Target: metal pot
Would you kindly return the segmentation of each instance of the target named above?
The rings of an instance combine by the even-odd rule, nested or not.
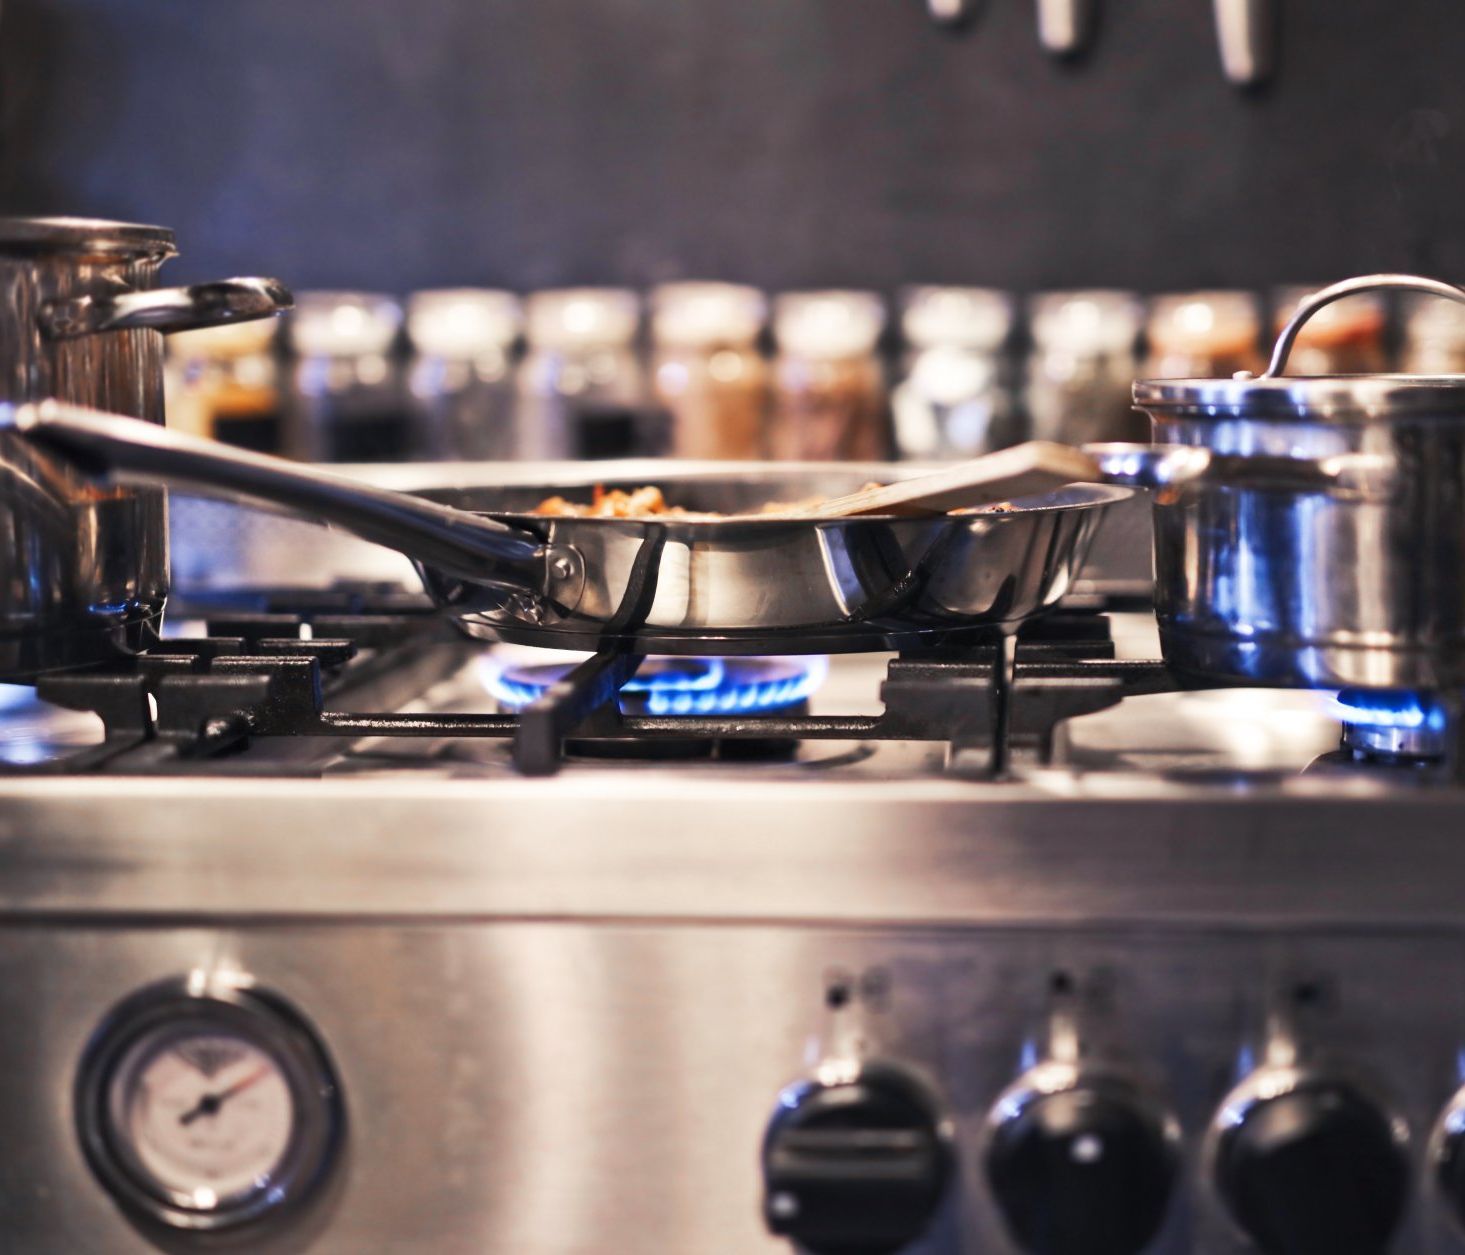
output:
[[[1156,608],[1165,659],[1177,670],[1200,677],[1263,685],[1329,688],[1445,689],[1465,687],[1465,376],[1372,375],[1291,378],[1282,373],[1299,328],[1321,307],[1355,292],[1402,288],[1465,302],[1465,290],[1415,276],[1375,275],[1334,284],[1303,303],[1280,337],[1265,374],[1224,379],[1140,381],[1134,386],[1135,405],[1151,418],[1157,447],[1101,447],[1095,451],[1108,478],[1154,488]]]
[[[162,333],[278,314],[291,306],[290,293],[273,279],[235,279],[185,288],[155,289],[158,266],[177,253],[172,232],[162,228],[74,218],[0,219],[0,402],[55,398],[162,424]],[[165,492],[153,487],[99,487],[66,463],[7,431],[0,433],[0,674],[9,679],[140,650],[155,642],[167,590]]]

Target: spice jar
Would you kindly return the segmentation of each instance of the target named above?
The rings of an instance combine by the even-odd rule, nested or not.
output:
[[[1031,348],[1027,361],[1025,403],[1032,437],[1075,444],[1096,441],[1147,440],[1149,423],[1133,410],[1130,390],[1138,369],[1137,343],[1143,319],[1143,304],[1134,293],[1112,290],[1089,290],[1036,294],[1027,302]]]
[[[333,462],[371,462],[405,460],[412,456],[415,446],[411,419],[391,351],[403,317],[399,304],[389,297],[361,292],[308,292],[300,294],[289,323],[289,340],[297,356],[292,373],[289,443],[291,453],[307,460]]]
[[[1465,374],[1465,306],[1435,297],[1422,296],[1413,300],[1406,308],[1404,323],[1401,369],[1406,373],[1432,375]]]
[[[677,456],[701,459],[757,459],[764,456],[764,433],[769,391],[769,370],[757,343],[767,317],[765,296],[755,288],[723,283],[685,282],[662,285],[652,293],[653,376],[656,395],[671,417],[670,447]]]
[[[166,338],[167,354],[165,373],[166,401],[169,427],[259,452],[280,452],[282,445],[282,409],[280,368],[274,352],[277,324],[274,319],[229,324],[174,334]]]
[[[667,421],[652,411],[644,373],[632,346],[640,322],[640,302],[635,292],[606,287],[540,291],[526,301],[526,331],[528,350],[517,374],[516,450],[521,457],[537,459],[611,458],[664,452]]]
[[[1250,293],[1235,291],[1213,291],[1159,296],[1152,300],[1146,329],[1150,353],[1143,372],[1153,378],[1201,378],[1229,376],[1240,371],[1260,372],[1265,364],[1257,342],[1261,328],[1257,302]]]
[[[974,456],[1008,444],[1015,440],[1013,399],[1005,348],[1013,326],[1012,300],[1005,294],[991,289],[951,287],[913,287],[902,293],[901,327],[907,347],[901,378],[891,396],[895,442],[898,456],[915,459],[950,459]]]
[[[512,354],[523,323],[519,298],[508,292],[483,289],[445,289],[418,292],[408,300],[407,335],[413,350],[408,369],[408,390],[420,451],[430,458],[493,461],[513,457],[515,398]]]
[[[1339,300],[1320,309],[1300,329],[1291,354],[1291,369],[1294,374],[1305,375],[1378,373],[1387,369],[1384,341],[1387,319],[1387,309],[1379,293],[1362,293]],[[1323,285],[1305,286],[1295,285],[1277,290],[1274,300],[1274,332],[1280,334],[1302,301]]]
[[[774,301],[774,332],[778,350],[775,366],[775,395],[769,442],[770,453],[774,458],[800,460],[879,460],[889,456],[892,443],[882,368],[875,351],[884,323],[884,305],[876,294],[854,291],[786,293]]]

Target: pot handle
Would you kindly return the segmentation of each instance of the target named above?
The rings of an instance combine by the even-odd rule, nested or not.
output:
[[[1084,445],[1082,450],[1096,461],[1104,482],[1151,489],[1180,487],[1203,482],[1229,487],[1295,492],[1342,492],[1376,496],[1389,493],[1396,472],[1392,458],[1369,454],[1342,454],[1320,459],[1295,458],[1272,455],[1220,454],[1198,446],[1101,443]]]
[[[486,517],[271,456],[239,450],[141,420],[98,412],[50,400],[34,404],[0,405],[0,424],[63,456],[85,474],[114,481],[185,487],[228,499],[248,498],[336,526],[369,541],[389,547],[454,578],[550,598],[560,607],[572,609],[584,584],[584,567],[576,550],[547,544],[537,536]]]
[[[189,330],[274,316],[293,308],[293,295],[285,285],[271,278],[234,278],[190,286],[87,295],[46,302],[37,316],[42,331],[51,339],[71,339],[106,332],[142,328],[168,332]]]
[[[1414,291],[1465,303],[1465,291],[1454,285],[1425,277],[1403,274],[1375,274],[1347,279],[1319,290],[1303,300],[1276,340],[1268,367],[1260,377],[1271,378],[1283,375],[1294,344],[1304,324],[1321,309],[1334,302],[1352,295],[1376,290],[1399,290]],[[1250,377],[1249,373],[1243,372],[1238,378]]]

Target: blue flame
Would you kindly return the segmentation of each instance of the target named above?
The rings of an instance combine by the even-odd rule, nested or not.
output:
[[[1337,714],[1347,724],[1416,731],[1443,732],[1447,725],[1447,716],[1443,705],[1431,696],[1408,691],[1368,690],[1351,689],[1339,692],[1336,699]]]
[[[620,691],[640,698],[633,704],[653,716],[686,716],[733,714],[784,709],[804,701],[820,687],[828,673],[828,658],[812,657],[760,659],[674,658],[652,659]],[[544,666],[506,666],[502,660],[485,655],[479,667],[487,692],[503,707],[516,711],[534,702],[571,669],[569,664]]]

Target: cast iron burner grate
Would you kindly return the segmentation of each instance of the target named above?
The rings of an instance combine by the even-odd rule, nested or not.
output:
[[[879,691],[884,707],[880,715],[817,715],[798,707],[785,712],[661,715],[624,713],[616,696],[644,661],[634,654],[607,651],[577,664],[517,713],[415,713],[398,709],[464,664],[467,649],[422,598],[357,590],[329,590],[320,594],[251,595],[208,617],[205,636],[169,640],[148,655],[105,667],[44,676],[36,695],[61,707],[96,712],[106,729],[103,743],[58,761],[13,770],[145,774],[317,774],[335,738],[508,738],[514,763],[525,775],[552,775],[564,763],[566,746],[632,741],[651,747],[701,737],[725,746],[771,740],[928,741],[987,752],[990,775],[1003,775],[1013,747],[1029,747],[1046,758],[1059,722],[1113,706],[1126,696],[1173,690],[1178,684],[1160,661],[1117,660],[1107,618],[1097,611],[1060,611],[1025,625],[1015,642],[993,637],[894,658]]]

